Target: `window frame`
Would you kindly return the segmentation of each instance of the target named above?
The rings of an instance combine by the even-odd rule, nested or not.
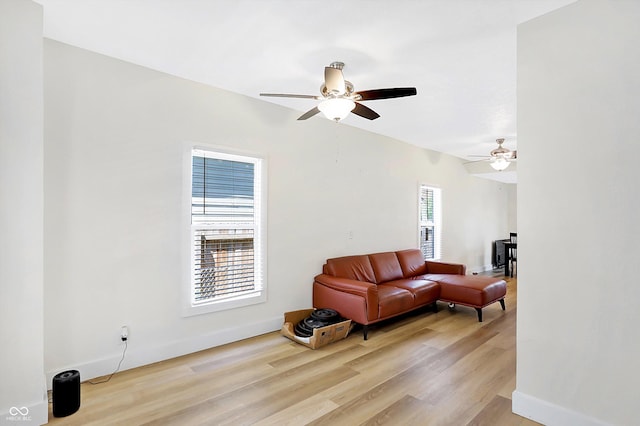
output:
[[[417,238],[417,244],[423,253],[422,248],[422,229],[425,227],[433,227],[433,249],[434,255],[431,259],[425,255],[425,260],[430,260],[437,261],[442,259],[442,189],[439,187],[431,184],[423,183],[418,183],[418,202],[417,223],[418,221]],[[429,221],[422,221],[422,195],[423,189],[425,189],[433,191],[433,218]]]
[[[267,161],[265,156],[251,152],[244,152],[237,150],[231,150],[223,147],[188,144],[185,149],[184,162],[185,178],[183,203],[184,207],[188,246],[185,251],[185,261],[188,278],[184,286],[183,297],[183,316],[190,316],[222,311],[267,302],[266,240],[267,222],[266,216],[267,200]],[[195,251],[195,230],[209,227],[213,229],[219,228],[218,224],[199,221],[194,223],[192,214],[193,188],[193,158],[197,153],[204,154],[208,157],[224,160],[250,163],[254,164],[254,194],[253,237],[254,269],[256,289],[249,292],[223,298],[196,302],[195,297],[196,282],[195,277],[196,266]]]

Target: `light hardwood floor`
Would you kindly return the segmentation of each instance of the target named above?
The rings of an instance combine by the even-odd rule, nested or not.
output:
[[[49,406],[49,422],[53,425],[406,425],[533,425],[538,424],[511,413],[511,394],[515,387],[515,343],[517,280],[509,278],[505,312],[497,303],[484,309],[484,323],[478,323],[475,310],[460,306],[451,311],[445,303],[439,303],[439,313],[424,310],[370,328],[369,340],[363,341],[361,329],[356,329],[345,339],[314,351],[291,341],[276,332],[158,363],[118,373],[107,383],[97,385],[81,384],[81,407],[74,415],[54,419]]]

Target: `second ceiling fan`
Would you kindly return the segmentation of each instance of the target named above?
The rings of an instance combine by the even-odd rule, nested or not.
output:
[[[351,112],[357,115],[370,120],[377,119],[381,115],[359,102],[364,101],[402,97],[416,95],[416,87],[392,88],[378,89],[355,92],[353,84],[344,79],[342,70],[345,64],[341,62],[333,62],[324,70],[324,82],[320,88],[320,95],[285,94],[271,93],[260,93],[260,96],[275,97],[304,98],[321,100],[320,104],[300,116],[297,120],[305,120],[321,112],[328,118],[337,122],[344,118]]]
[[[472,155],[472,157],[484,157],[486,160],[481,160],[471,161],[467,163],[472,163],[478,161],[489,161],[492,168],[497,171],[503,171],[509,166],[511,162],[517,159],[517,150],[510,150],[502,146],[505,140],[504,138],[500,138],[496,140],[498,147],[490,151],[489,155]]]

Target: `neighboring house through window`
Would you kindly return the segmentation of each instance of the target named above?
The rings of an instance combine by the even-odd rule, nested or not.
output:
[[[263,159],[199,149],[193,149],[191,173],[191,248],[192,270],[190,306],[197,313],[208,312],[262,302],[266,299],[263,265],[265,261],[263,230],[264,199],[263,192]]]
[[[425,259],[430,260],[441,259],[441,212],[441,189],[422,184],[421,183],[419,191],[419,246]]]

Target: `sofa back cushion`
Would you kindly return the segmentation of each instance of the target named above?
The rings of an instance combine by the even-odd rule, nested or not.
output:
[[[329,259],[323,267],[323,273],[334,276],[373,283],[377,281],[368,255],[355,255]]]
[[[403,278],[403,272],[395,252],[385,252],[383,253],[369,254],[370,261],[378,284]]]
[[[401,267],[404,278],[409,278],[418,275],[422,275],[428,273],[426,263],[424,257],[419,249],[409,249],[396,252],[397,257]]]

